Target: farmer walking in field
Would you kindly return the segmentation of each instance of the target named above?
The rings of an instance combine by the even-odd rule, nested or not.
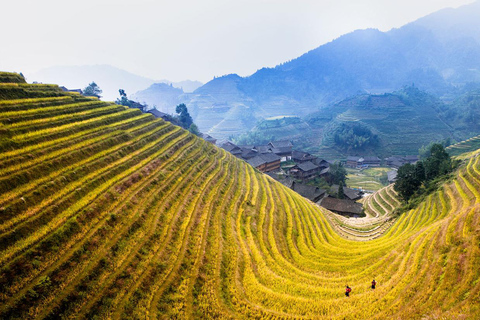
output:
[[[351,293],[351,289],[347,284],[346,287],[345,293],[346,297],[349,297],[350,291]]]
[[[372,290],[373,288],[374,290],[376,286],[376,282],[374,278],[371,285]]]

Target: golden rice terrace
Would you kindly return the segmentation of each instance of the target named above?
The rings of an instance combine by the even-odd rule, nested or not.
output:
[[[480,157],[472,157],[451,181],[414,209],[394,220],[389,217],[398,200],[390,186],[365,201],[367,216],[376,220],[369,226],[348,226],[348,221],[323,210],[229,154],[177,127],[137,110],[61,91],[57,86],[26,83],[16,74],[0,73],[0,252],[0,319],[190,319],[275,319],[480,319]],[[353,289],[349,299],[343,295],[347,284]],[[378,284],[374,291],[368,286],[374,277]]]

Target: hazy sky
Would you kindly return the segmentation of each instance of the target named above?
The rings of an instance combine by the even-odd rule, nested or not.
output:
[[[272,67],[282,62],[287,61],[353,30],[372,27],[385,31],[397,27],[445,7],[454,7],[473,2],[472,0],[208,0],[84,0],[80,1],[62,0],[0,0],[0,27],[2,31],[0,47],[0,70],[30,73],[49,66],[62,65],[107,64],[153,79],[167,79],[174,81],[189,79],[206,82],[214,77],[235,72],[243,76],[251,74],[261,67]]]

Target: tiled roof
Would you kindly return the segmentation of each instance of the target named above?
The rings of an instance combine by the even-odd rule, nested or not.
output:
[[[304,171],[304,172],[313,170],[318,168],[319,167],[309,161],[295,165],[301,170]]]
[[[269,143],[275,148],[292,147],[293,147],[293,145],[290,141],[286,140],[283,140],[279,141],[273,141]]]
[[[362,214],[363,208],[361,204],[351,200],[343,199],[338,199],[330,197],[324,197],[319,204],[323,207],[329,210],[342,213],[353,214]]]

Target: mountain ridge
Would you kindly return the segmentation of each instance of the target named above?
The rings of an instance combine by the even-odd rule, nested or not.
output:
[[[236,78],[234,87],[231,85],[232,75],[214,79],[187,96],[183,96],[182,100],[194,114],[204,118],[208,118],[207,112],[217,103],[221,102],[229,109],[238,104],[244,105],[249,111],[253,120],[242,130],[245,132],[252,128],[257,121],[266,118],[285,115],[304,116],[359,93],[371,93],[378,94],[394,91],[413,83],[421,89],[438,96],[449,94],[471,82],[480,82],[480,42],[471,38],[480,27],[480,22],[470,17],[480,16],[480,4],[476,3],[458,8],[436,12],[407,24],[402,27],[385,32],[374,29],[356,30],[311,50],[300,56],[271,68],[262,68],[249,76]],[[437,21],[451,15],[455,16],[455,21],[461,21],[464,16],[462,27],[470,26],[469,32],[458,33],[455,25],[442,25],[442,29],[449,28],[451,36],[444,38],[439,38],[438,34],[443,33],[435,29],[440,27]],[[222,131],[215,131],[216,125],[224,119],[220,116],[200,124],[200,129],[222,139],[229,138],[228,128]],[[218,87],[224,88],[218,93]]]

